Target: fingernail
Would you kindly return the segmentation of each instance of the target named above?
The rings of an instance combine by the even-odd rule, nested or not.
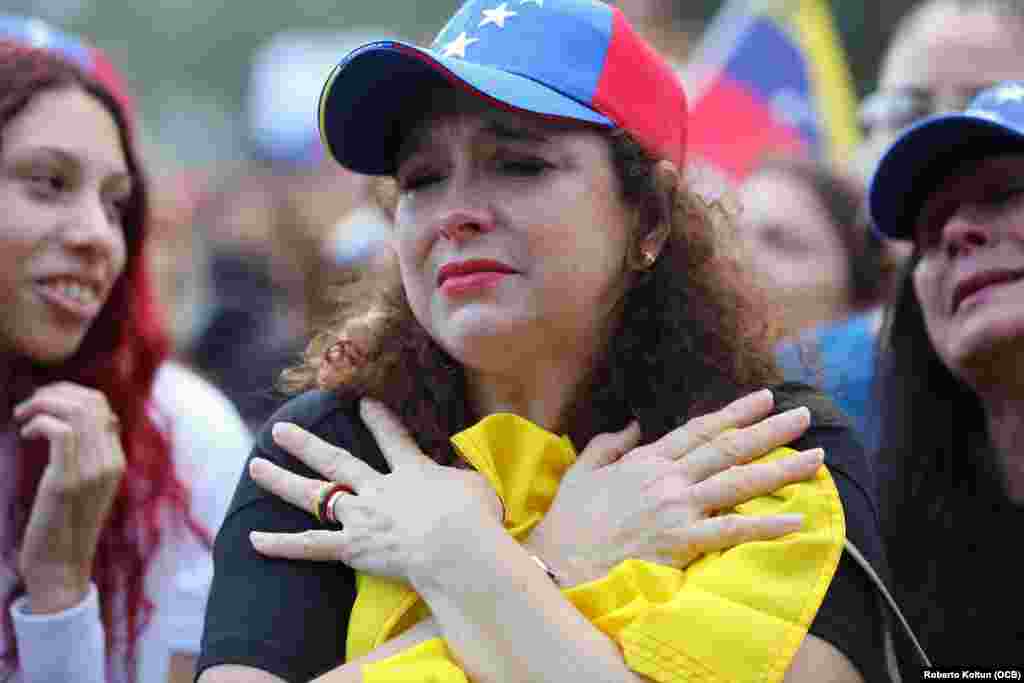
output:
[[[809,408],[805,406],[800,406],[800,407],[791,409],[782,414],[786,415],[785,416],[794,418],[799,417],[803,419],[809,420],[811,416]]]
[[[296,426],[291,423],[283,422],[276,422],[272,428],[272,438],[278,445],[282,445],[282,439],[287,439],[289,434],[294,434],[295,432]]]
[[[773,399],[774,397],[773,393],[770,389],[766,388],[759,391],[754,394],[759,400],[766,399]]]
[[[803,452],[801,455],[808,463],[813,462],[819,465],[824,463],[825,451],[821,448],[816,448]]]
[[[780,515],[780,519],[786,527],[794,528],[794,530],[798,530],[803,527],[804,515],[801,514],[792,513]]]
[[[255,531],[251,531],[249,535],[250,541],[254,546],[265,545],[269,535],[265,532]]]

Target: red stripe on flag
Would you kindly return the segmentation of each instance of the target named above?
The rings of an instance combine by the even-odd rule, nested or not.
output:
[[[763,158],[772,153],[807,153],[806,145],[797,130],[777,119],[769,107],[741,85],[722,74],[710,84],[696,103],[690,115],[689,128],[689,148],[692,154],[717,167],[735,181],[742,180]]]

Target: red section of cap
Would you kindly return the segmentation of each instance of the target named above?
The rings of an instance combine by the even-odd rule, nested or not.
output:
[[[131,96],[127,81],[102,50],[95,47],[88,47],[92,63],[91,76],[110,92],[113,97],[119,102],[130,122],[135,122],[135,102]]]
[[[687,107],[685,95],[680,78],[668,63],[633,30],[618,8],[612,8],[613,18],[612,34],[600,79],[594,94],[592,107],[629,132],[649,152],[659,158],[668,159],[682,169],[685,161],[687,138]]]
[[[748,174],[770,153],[800,153],[806,151],[806,145],[797,130],[776,118],[769,105],[723,73],[716,77],[696,103],[690,115],[690,151],[716,166],[737,182]]]

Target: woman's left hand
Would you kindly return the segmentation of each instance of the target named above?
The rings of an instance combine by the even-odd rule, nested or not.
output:
[[[360,412],[392,470],[383,475],[345,450],[332,445],[293,424],[279,423],[273,426],[273,438],[277,444],[326,478],[328,482],[300,476],[258,457],[250,462],[250,474],[257,484],[295,506],[313,515],[322,490],[332,482],[343,484],[356,494],[341,493],[333,506],[341,530],[311,530],[300,533],[274,533],[252,532],[250,539],[257,552],[272,557],[318,561],[340,561],[362,572],[408,580],[416,572],[432,572],[447,540],[438,534],[464,526],[466,519],[501,525],[502,504],[486,480],[477,472],[438,465],[420,450],[409,432],[385,406],[368,398],[360,402]]]

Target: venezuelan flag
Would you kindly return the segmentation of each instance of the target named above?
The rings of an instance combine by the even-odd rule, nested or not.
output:
[[[691,95],[691,110],[687,149],[698,165],[710,165],[733,181],[740,181],[769,153],[799,153],[834,162],[845,161],[858,140],[859,132],[856,119],[856,98],[847,62],[826,0],[729,0],[710,25],[684,75]]]

